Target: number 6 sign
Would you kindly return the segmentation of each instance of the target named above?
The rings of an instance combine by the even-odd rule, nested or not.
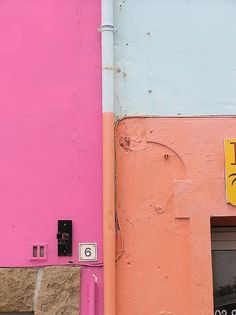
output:
[[[95,243],[79,243],[79,260],[82,261],[97,261],[97,244]]]

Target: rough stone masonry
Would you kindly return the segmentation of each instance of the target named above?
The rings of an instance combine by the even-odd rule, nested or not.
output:
[[[72,266],[49,266],[51,267],[31,268],[0,268],[0,312],[34,312],[35,315],[78,315],[80,308],[80,268]]]

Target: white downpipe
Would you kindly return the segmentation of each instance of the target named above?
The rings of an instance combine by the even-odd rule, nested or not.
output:
[[[115,315],[116,311],[115,272],[115,204],[114,199],[115,189],[114,180],[115,182],[114,167],[115,156],[114,147],[114,51],[114,33],[116,30],[113,24],[113,0],[102,0],[102,24],[99,30],[102,35],[102,99],[103,121],[103,240],[104,262],[104,315]]]
[[[103,112],[110,112],[114,113],[114,33],[116,30],[113,24],[113,0],[102,0],[102,24],[99,29],[102,34],[102,102]]]

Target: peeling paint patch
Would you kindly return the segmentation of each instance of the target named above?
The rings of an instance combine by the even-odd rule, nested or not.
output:
[[[119,143],[120,145],[126,152],[131,151],[130,146],[130,138],[127,136],[123,137],[120,137],[119,139]]]

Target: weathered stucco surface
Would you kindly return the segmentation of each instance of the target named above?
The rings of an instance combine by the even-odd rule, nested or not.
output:
[[[34,315],[78,315],[80,310],[80,267],[60,266],[51,266],[53,267],[37,268],[0,268],[0,312],[27,312],[34,311]]]
[[[148,0],[144,2],[140,0],[114,0],[115,8],[115,25],[119,31],[115,34],[116,92],[116,111],[118,116],[129,115],[166,115],[235,114],[236,105],[236,82],[235,78],[236,72],[236,39],[235,35],[236,23],[236,2],[232,0]]]
[[[121,257],[117,263],[117,315],[141,315],[145,314],[160,315],[208,315],[213,314],[213,297],[211,255],[210,218],[214,216],[225,216],[236,217],[236,208],[226,203],[225,194],[224,165],[224,139],[236,137],[236,117],[198,118],[156,118],[125,118],[119,122],[116,132],[117,166],[117,207],[119,214],[121,233],[124,240],[124,246]],[[117,249],[121,253],[122,247]]]

